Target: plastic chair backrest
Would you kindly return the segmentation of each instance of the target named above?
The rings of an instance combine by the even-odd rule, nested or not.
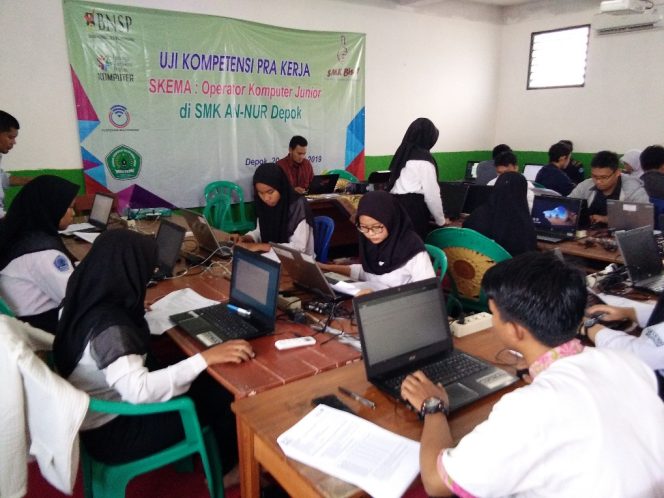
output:
[[[326,174],[338,174],[340,179],[343,179],[352,182],[359,182],[358,178],[348,171],[344,169],[334,169],[326,172]]]
[[[120,464],[107,464],[96,461],[85,451],[84,445],[81,445],[82,466],[84,475],[84,489],[86,498],[120,498],[125,496],[125,489],[129,481],[136,476],[192,456],[197,453],[200,455],[207,481],[210,496],[214,498],[223,498],[224,494],[221,465],[215,439],[209,429],[201,430],[194,405],[189,397],[180,397],[165,402],[142,404],[135,404],[95,399],[90,400],[89,410],[98,412],[132,416],[176,411],[180,413],[185,435],[183,440],[170,447],[148,456],[134,461]]]
[[[663,226],[660,222],[664,220],[660,220],[661,215],[664,214],[664,199],[660,199],[651,197],[649,201],[653,204],[654,210],[654,227],[658,230],[662,230]]]
[[[317,261],[326,262],[328,261],[328,257],[330,242],[334,231],[335,225],[333,219],[327,216],[318,216],[314,218],[314,246]]]
[[[204,213],[210,224],[219,229],[229,232],[245,232],[254,228],[255,224],[251,221],[247,219],[243,192],[241,187],[233,182],[223,181],[217,181],[209,184],[205,187],[204,193],[206,203]]]
[[[446,274],[448,263],[447,258],[443,250],[438,247],[429,244],[425,244],[425,247],[432,261],[432,265],[438,279],[441,284]]]
[[[486,296],[481,288],[482,277],[486,271],[497,263],[511,258],[510,254],[496,242],[473,230],[462,228],[449,227],[433,230],[426,238],[426,243],[440,248],[444,251],[448,261],[448,273],[451,277],[452,289],[452,294],[461,304],[464,310],[483,311],[488,311],[488,305]]]
[[[13,312],[9,306],[7,305],[5,301],[0,298],[0,314],[11,316],[15,316]]]

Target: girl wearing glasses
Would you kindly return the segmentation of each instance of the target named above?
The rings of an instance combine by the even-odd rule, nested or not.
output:
[[[408,216],[393,195],[383,191],[373,191],[363,196],[358,206],[356,227],[361,234],[359,238],[359,251],[361,264],[345,265],[319,264],[326,271],[333,271],[360,280],[376,283],[378,287],[392,287],[436,276],[422,240],[414,230]]]

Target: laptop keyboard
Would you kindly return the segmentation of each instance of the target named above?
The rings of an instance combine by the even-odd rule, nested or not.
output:
[[[451,384],[459,380],[470,376],[482,370],[487,368],[487,364],[459,351],[455,350],[443,360],[425,366],[421,369],[432,382],[447,385]],[[408,374],[404,374],[396,377],[385,380],[385,384],[398,393],[402,382]]]
[[[208,346],[234,339],[250,339],[261,335],[259,330],[252,324],[227,309],[225,305],[219,304],[171,316],[171,319],[186,331]]]
[[[557,234],[550,232],[540,233],[542,232],[537,232],[536,235],[537,240],[541,241],[546,242],[556,243],[561,242],[570,238],[570,236],[566,234]]]

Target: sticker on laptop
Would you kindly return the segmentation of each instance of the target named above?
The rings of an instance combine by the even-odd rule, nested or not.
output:
[[[506,386],[512,383],[513,379],[511,375],[504,371],[500,370],[500,371],[493,372],[483,377],[476,379],[476,381],[484,386],[489,389],[493,389],[497,387]]]

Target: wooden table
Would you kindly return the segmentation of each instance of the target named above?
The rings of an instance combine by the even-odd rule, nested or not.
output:
[[[387,429],[418,441],[423,427],[416,414],[406,409],[405,405],[397,404],[367,381],[363,363],[358,362],[268,391],[256,396],[239,400],[232,405],[237,421],[241,474],[241,496],[248,498],[258,497],[260,493],[259,475],[261,467],[271,474],[291,496],[308,496],[339,497],[362,496],[363,492],[356,487],[296,461],[286,458],[276,442],[277,437],[297,422],[312,409],[311,399],[322,395],[336,393],[340,384],[377,403],[375,411],[346,398],[342,399],[361,416]],[[449,419],[455,444],[478,424],[487,418],[493,406],[502,394],[522,384],[517,384],[457,411]],[[495,355],[502,347],[490,329],[454,341],[459,348],[493,362]]]

